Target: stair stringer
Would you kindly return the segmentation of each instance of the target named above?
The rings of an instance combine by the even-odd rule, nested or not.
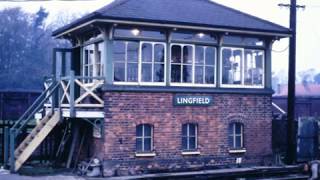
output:
[[[58,123],[60,119],[60,113],[56,111],[50,119],[43,125],[43,123],[39,123],[35,128],[34,130],[39,129],[39,132],[35,133],[37,134],[31,133],[25,138],[31,139],[30,140],[30,141],[26,146],[25,148],[20,149],[21,153],[20,153],[17,151],[14,153],[17,154],[15,158],[16,159],[15,164],[15,171],[18,171],[26,160],[27,160],[36,149],[47,136]],[[33,138],[30,136],[34,136]],[[40,127],[43,126],[42,128]]]

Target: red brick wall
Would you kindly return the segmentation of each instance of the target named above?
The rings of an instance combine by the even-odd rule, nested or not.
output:
[[[244,95],[222,94],[180,94],[183,95],[209,95],[213,97],[213,105],[206,107],[181,107],[173,106],[173,99],[174,93],[142,93],[120,92],[107,92],[104,94],[105,102],[105,124],[104,141],[103,152],[105,167],[121,174],[134,174],[138,172],[146,172],[155,169],[175,169],[193,167],[199,167],[221,165],[235,163],[235,157],[243,157],[243,163],[262,163],[266,157],[272,155],[271,144],[271,95]],[[154,149],[156,156],[149,158],[139,158],[135,157],[135,143],[136,125],[145,123],[153,125]],[[198,148],[201,153],[199,156],[186,157],[181,155],[181,134],[182,124],[190,122],[198,124]],[[228,124],[231,122],[242,122],[244,125],[244,145],[247,151],[246,153],[239,155],[231,155],[228,151]],[[109,170],[108,174],[112,174]]]

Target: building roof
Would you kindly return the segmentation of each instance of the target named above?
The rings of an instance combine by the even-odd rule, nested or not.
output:
[[[306,97],[320,97],[320,84],[297,84],[295,88],[296,90],[295,94],[297,95],[295,96]],[[279,97],[279,96],[286,97],[288,94],[288,86],[286,85],[278,85],[275,90],[275,94],[272,96]]]
[[[177,25],[183,25],[203,27],[222,29],[230,29],[247,31],[275,33],[287,35],[290,34],[290,29],[262,19],[216,3],[208,0],[115,0],[110,4],[79,19],[53,32],[53,36],[58,36],[78,26],[93,20],[119,20],[154,23]]]

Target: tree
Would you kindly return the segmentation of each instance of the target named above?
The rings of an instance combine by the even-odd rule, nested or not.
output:
[[[15,90],[19,89],[28,90],[41,90],[43,87],[43,81],[44,77],[50,75],[52,63],[52,49],[57,46],[61,47],[65,47],[70,44],[65,42],[62,43],[57,41],[52,38],[52,26],[46,26],[45,21],[49,14],[42,6],[36,14],[32,14],[24,12],[19,8],[11,8],[0,11],[0,64],[0,89],[8,89]]]

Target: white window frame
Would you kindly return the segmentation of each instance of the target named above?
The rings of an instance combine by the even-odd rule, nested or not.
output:
[[[234,123],[229,124],[232,125],[232,134],[227,135],[229,136],[233,136],[232,137],[233,142],[232,147],[228,147],[231,149],[242,149],[244,148],[243,137],[244,136],[243,133],[244,133],[243,130],[244,125],[241,123],[234,122]],[[239,136],[241,137],[240,147],[236,147],[236,137],[240,137]],[[241,134],[237,134],[236,131],[236,125],[239,124],[241,128],[240,133]]]
[[[263,89],[265,86],[265,75],[266,71],[265,66],[265,50],[257,49],[251,49],[253,48],[248,49],[244,48],[233,47],[225,46],[227,47],[222,47],[220,51],[220,58],[219,56],[220,62],[220,82],[220,86],[223,88],[243,88],[254,89],[252,88]],[[242,54],[242,60],[240,64],[241,66],[241,84],[223,84],[222,79],[223,81],[223,58],[222,60],[223,53],[222,53],[224,49],[231,49],[232,51],[237,50],[241,50]],[[262,77],[262,85],[245,85],[244,82],[244,70],[245,54],[245,50],[254,50],[263,51],[263,55],[262,70],[263,70]]]
[[[163,42],[151,41],[140,41],[122,40],[118,40],[126,42],[126,48],[125,52],[126,54],[125,56],[127,57],[127,43],[130,42],[137,42],[139,43],[138,62],[138,81],[136,82],[120,82],[114,81],[114,64],[115,62],[113,58],[113,84],[116,85],[136,85],[155,86],[164,86],[166,85],[167,69],[167,44]],[[143,43],[147,43],[152,44],[152,73],[154,69],[154,45],[159,44],[160,44],[164,46],[164,82],[142,82],[142,45]],[[125,61],[125,78],[127,78],[127,59]],[[152,75],[152,81],[153,79],[153,73]]]
[[[198,148],[198,124],[188,123],[184,124],[183,123],[182,128],[185,124],[187,127],[187,135],[185,136],[183,136],[183,131],[182,134],[182,139],[183,137],[187,138],[187,149],[183,149],[182,147],[182,151],[196,151]],[[190,125],[194,125],[195,127],[195,147],[194,149],[190,149],[190,140],[189,142],[190,134]],[[181,144],[182,146],[183,148],[183,144]]]
[[[140,52],[138,52],[138,61],[136,62],[138,66],[138,81],[136,82],[127,82],[127,76],[128,72],[127,73],[128,61],[128,57],[127,59],[128,54],[127,51],[128,47],[128,43],[131,42],[139,43],[139,47],[140,45],[140,41],[121,40],[118,40],[126,43],[125,44],[125,62],[124,60],[125,68],[124,66],[125,74],[125,79],[126,81],[114,81],[114,67],[115,67],[114,65],[116,62],[114,58],[113,57],[113,61],[112,66],[113,66],[112,71],[113,73],[112,74],[113,84],[116,85],[139,85],[139,58],[140,60],[139,56]],[[140,51],[139,48],[138,51]]]
[[[102,42],[98,43],[89,44],[83,47],[82,69],[82,76],[87,77],[104,77],[104,54],[104,49],[99,50],[99,45]],[[88,56],[91,56],[90,51],[93,51],[92,60],[90,63],[88,58],[88,64],[85,64],[86,55],[86,51],[88,51]],[[83,81],[85,86],[91,86],[94,84],[94,80],[92,81],[91,81],[84,79]],[[85,74],[85,67],[88,67],[88,74]],[[90,76],[90,66],[92,66],[92,76]],[[100,67],[100,75],[98,75],[98,73],[97,68]],[[100,50],[100,63],[96,63],[98,62],[99,55],[99,52]],[[91,46],[94,48],[89,48]],[[86,49],[87,48],[89,49]]]
[[[153,126],[150,124],[140,124],[136,126],[136,131],[140,125],[141,127],[142,125],[142,136],[136,136],[136,139],[141,139],[142,141],[141,140],[142,144],[142,151],[137,151],[137,147],[135,151],[138,153],[144,153],[153,152]],[[144,146],[145,138],[151,138],[150,151],[146,151]],[[145,136],[145,126],[150,126],[151,132],[150,131],[151,135],[150,133],[151,136]]]
[[[139,70],[138,80],[140,85],[144,85],[151,86],[153,85],[164,86],[166,85],[166,74],[167,70],[166,65],[167,60],[166,43],[160,42],[141,41],[140,41],[139,54]],[[142,63],[143,65],[142,58],[142,46],[144,43],[147,44],[151,44],[152,46],[152,62],[151,60],[152,68],[152,76],[151,78],[153,82],[143,82],[142,79]],[[154,52],[155,48],[154,48],[156,44],[163,45],[164,49],[164,63],[163,61],[164,67],[164,81],[162,82],[154,82],[154,65],[157,64],[163,64],[161,63],[155,62]]]
[[[188,44],[184,43],[171,43],[170,46],[170,55],[169,59],[170,63],[169,67],[170,75],[169,82],[170,86],[190,87],[216,87],[216,81],[217,67],[217,53],[215,54],[214,67],[214,84],[203,84],[195,83],[195,47],[197,46],[201,46],[212,47],[216,50],[214,51],[217,52],[217,48],[213,46],[207,45]],[[183,66],[184,65],[183,60],[183,47],[185,47],[186,46],[191,46],[193,50],[192,69],[192,83],[187,83],[179,82],[181,83],[173,82],[171,80],[171,65],[174,64],[179,64]],[[172,54],[172,46],[174,46],[175,45],[180,46],[181,48],[181,63],[172,63],[172,58],[171,60]],[[181,68],[181,80],[183,79],[183,71]],[[207,65],[202,65],[205,66]],[[184,67],[180,67],[182,68]]]

